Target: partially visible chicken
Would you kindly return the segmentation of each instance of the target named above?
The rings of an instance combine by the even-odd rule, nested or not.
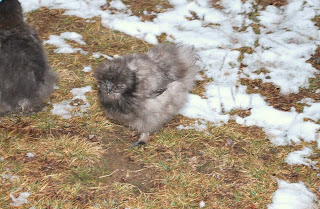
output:
[[[149,50],[146,54],[134,54],[106,61],[98,66],[94,72],[94,76],[98,83],[100,101],[108,117],[128,124],[131,128],[135,129],[141,134],[139,140],[133,145],[144,144],[149,140],[149,134],[154,132],[161,128],[164,124],[177,115],[179,111],[186,103],[189,90],[193,88],[198,69],[195,64],[198,58],[192,47],[183,45],[171,45],[161,44]]]
[[[56,81],[56,76],[50,68],[41,42],[35,29],[28,25],[24,20],[21,6],[18,0],[2,0],[0,3],[0,116],[12,111],[27,111],[31,109],[40,107],[44,101],[53,91],[54,85]]]

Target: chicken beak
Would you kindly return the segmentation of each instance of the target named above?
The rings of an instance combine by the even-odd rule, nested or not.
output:
[[[105,89],[106,93],[110,94],[109,93],[111,92],[113,85],[111,82],[106,82]]]

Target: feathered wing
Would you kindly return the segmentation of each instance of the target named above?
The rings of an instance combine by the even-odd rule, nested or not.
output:
[[[195,79],[198,69],[195,64],[198,59],[192,47],[180,45],[168,45],[162,44],[153,48],[147,52],[148,60],[148,68],[140,67],[140,72],[145,70],[153,74],[140,73],[140,75],[147,75],[139,78],[150,85],[143,84],[138,84],[145,87],[144,88],[140,88],[141,94],[147,95],[141,105],[142,109],[140,118],[137,119],[132,122],[131,126],[141,132],[154,132],[163,126],[166,122],[174,117],[184,105],[187,100],[188,91],[192,89],[194,85]],[[151,86],[151,90],[147,91],[147,86]]]
[[[188,91],[194,87],[195,81],[195,77],[198,71],[198,67],[195,64],[199,58],[195,53],[193,47],[179,44],[169,45],[165,44],[161,44],[156,46],[148,51],[147,54],[153,62],[154,61],[170,80],[175,81],[180,80],[185,86]]]
[[[195,53],[193,47],[182,45],[173,45],[161,44],[149,50],[145,55],[139,54],[127,55],[124,59],[130,69],[136,73],[139,80],[137,91],[140,98],[153,98],[163,93],[169,84],[175,81],[179,81],[183,83],[188,91],[192,89],[194,85],[196,76],[198,69],[195,64],[199,57]]]
[[[156,63],[151,60],[148,56],[141,54],[135,54],[131,55],[125,55],[124,60],[129,70],[135,73],[137,80],[137,84],[134,95],[141,100],[147,99],[149,98],[153,98],[160,93],[161,93],[162,89],[165,89],[167,85],[171,82],[159,68]]]
[[[140,117],[131,122],[130,126],[142,133],[144,132],[151,133],[159,129],[167,122],[175,116],[184,105],[187,99],[188,94],[184,84],[178,81],[174,81],[167,86],[167,89],[158,96],[154,98],[146,99],[143,103],[141,109]]]

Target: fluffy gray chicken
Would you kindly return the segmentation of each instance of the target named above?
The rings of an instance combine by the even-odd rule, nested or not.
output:
[[[56,75],[51,71],[41,42],[35,29],[28,25],[24,20],[21,6],[18,0],[0,0],[0,116],[12,111],[27,111],[36,109],[40,107],[45,99],[52,93],[56,79]]]
[[[93,75],[98,82],[98,92],[101,103],[108,117],[128,124],[131,128],[136,129],[140,134],[138,141],[131,146],[144,144],[150,139],[149,134],[154,132],[161,128],[164,124],[175,116],[184,105],[187,100],[188,91],[193,88],[198,69],[195,64],[198,58],[192,47],[183,45],[171,45],[161,44],[149,50],[146,54],[134,54],[106,61],[98,66]]]

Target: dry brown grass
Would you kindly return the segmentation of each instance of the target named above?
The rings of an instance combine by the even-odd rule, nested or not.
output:
[[[90,54],[57,54],[52,51],[56,48],[46,44],[51,66],[60,74],[59,85],[60,89],[56,90],[49,100],[49,105],[41,112],[26,116],[11,115],[0,118],[0,157],[4,158],[0,163],[0,182],[0,208],[12,208],[11,204],[10,192],[18,196],[20,192],[28,191],[32,194],[28,199],[30,203],[24,205],[25,209],[34,206],[38,208],[181,208],[198,208],[200,201],[204,201],[207,208],[265,208],[271,201],[273,192],[278,188],[276,178],[287,180],[293,182],[304,181],[308,188],[320,198],[319,188],[320,183],[317,171],[305,166],[290,166],[283,162],[290,151],[301,149],[302,145],[279,147],[273,146],[260,128],[241,126],[233,121],[221,126],[208,125],[208,131],[197,132],[193,130],[179,130],[175,127],[181,124],[188,126],[195,121],[182,116],[178,116],[152,137],[152,141],[145,147],[130,149],[125,148],[138,137],[135,132],[122,125],[111,122],[106,119],[97,99],[96,84],[90,73],[82,72],[83,67],[89,65],[95,68],[103,59],[90,56],[94,51],[110,55],[143,52],[149,49],[151,45],[121,33],[104,28],[97,17],[89,23],[80,18],[62,15],[63,10],[50,10],[43,8],[27,15],[27,21],[35,26],[43,40],[47,40],[49,35],[72,31],[80,33],[87,45],[70,42],[73,47],[80,47]],[[72,97],[70,89],[91,85],[94,90],[86,94],[91,106],[83,116],[66,120],[50,114],[51,105]],[[249,93],[261,93],[276,109],[287,110],[292,106],[296,106],[299,99],[306,96],[319,99],[310,88],[302,91],[297,95],[282,97],[274,86],[256,81],[244,80]],[[132,12],[148,20],[140,11],[155,11],[155,5],[161,4],[164,9],[170,7],[166,1],[131,1]],[[212,81],[204,77],[198,84],[193,92],[202,96],[205,86]],[[312,160],[320,161],[320,153],[315,144],[311,144],[315,151]],[[237,111],[237,115],[248,116],[250,111]],[[240,48],[242,54],[251,52],[251,48]],[[319,54],[317,53],[309,62],[316,64]],[[33,158],[25,157],[28,152],[35,154]],[[318,77],[314,85],[319,85]],[[257,85],[260,90],[254,90]]]
[[[261,6],[263,10],[264,9],[268,6],[272,5],[273,6],[279,7],[284,6],[288,4],[287,0],[255,0],[254,3],[254,7]],[[220,0],[211,0],[212,6],[218,9],[223,9],[223,7],[219,4],[220,2]],[[241,0],[242,2],[246,2],[248,0]]]
[[[270,5],[278,7],[284,6],[288,4],[287,0],[255,0],[256,3],[264,8]]]

